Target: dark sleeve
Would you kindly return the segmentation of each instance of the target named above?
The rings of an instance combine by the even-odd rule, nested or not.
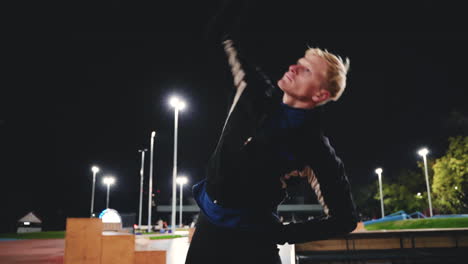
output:
[[[344,170],[344,165],[340,158],[336,155],[334,149],[330,144],[328,138],[321,136],[321,140],[313,145],[312,154],[308,155],[312,160],[302,173],[306,174],[309,183],[316,194],[318,201],[322,205],[324,212],[324,216],[299,223],[292,223],[280,226],[278,236],[278,243],[283,245],[286,241],[290,244],[330,238],[346,234],[353,231],[356,227],[358,219],[354,203],[350,189],[350,185]]]
[[[246,0],[225,0],[217,13],[210,21],[205,31],[205,37],[206,45],[215,50],[222,48],[224,52],[226,60],[232,74],[233,87],[237,94],[240,94],[247,85],[256,87],[260,90],[264,91],[271,95],[274,92],[276,87],[266,73],[253,63],[251,58],[247,58],[243,52],[241,45],[245,47],[247,43],[242,38],[244,29],[248,28],[247,15],[249,10],[249,6],[253,4]]]

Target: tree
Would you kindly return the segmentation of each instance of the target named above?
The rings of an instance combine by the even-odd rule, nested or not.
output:
[[[399,172],[396,179],[391,183],[383,182],[382,187],[383,191],[385,211],[386,215],[402,210],[408,213],[412,213],[416,211],[423,211],[427,206],[427,194],[425,186],[425,179],[422,173],[417,172],[410,170],[403,170]],[[373,198],[380,201],[380,193],[377,193]]]
[[[449,146],[446,154],[437,160],[433,166],[434,176],[432,187],[434,198],[433,202],[435,206],[443,212],[448,213],[462,213],[468,211],[468,198],[466,194],[468,191],[468,136],[449,137]]]
[[[380,203],[373,198],[378,190],[378,184],[375,180],[371,183],[363,184],[359,184],[353,185],[352,191],[354,200],[356,204],[357,210],[359,214],[362,221],[364,221],[380,217]]]

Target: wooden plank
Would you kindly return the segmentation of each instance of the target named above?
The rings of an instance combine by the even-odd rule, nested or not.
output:
[[[65,249],[64,264],[101,264],[101,243],[102,221],[96,218],[67,218],[66,227]]]
[[[380,250],[404,249],[415,248],[445,248],[468,247],[468,229],[464,228],[456,229],[436,229],[414,230],[407,230],[404,232],[401,230],[391,230],[375,232],[355,232],[345,236],[341,239],[333,239],[296,244],[296,252],[319,251],[341,251]]]
[[[350,249],[359,250],[365,250],[386,249],[397,249],[401,248],[400,239],[396,237],[392,238],[380,238],[358,239],[354,239],[354,241],[350,241],[353,245],[354,246]]]
[[[458,247],[468,247],[468,235],[461,235],[457,237]]]
[[[136,251],[135,254],[135,264],[166,264],[166,251]]]
[[[454,236],[450,236],[447,235],[443,236],[427,236],[415,237],[414,239],[415,247],[418,248],[440,248],[455,247],[456,245],[456,241]]]
[[[196,229],[194,228],[189,228],[188,242],[190,243],[192,239]]]
[[[101,264],[134,264],[135,260],[134,256],[135,250],[134,251],[135,244],[135,240],[134,235],[103,235],[102,238],[102,243]]]
[[[323,240],[304,243],[298,244],[295,245],[295,248],[296,252],[305,251],[328,251],[341,250],[345,250],[347,249],[346,240],[344,239],[332,239],[328,240]]]

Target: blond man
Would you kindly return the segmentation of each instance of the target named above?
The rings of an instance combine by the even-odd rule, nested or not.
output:
[[[218,144],[207,166],[205,179],[193,187],[193,193],[201,212],[185,263],[281,263],[276,244],[292,244],[343,235],[354,230],[357,222],[357,215],[342,161],[337,157],[327,138],[323,135],[320,119],[321,106],[332,100],[338,100],[345,88],[349,61],[324,50],[311,47],[295,64],[291,65],[276,85],[257,67],[251,65],[241,56],[230,34],[223,34],[222,45],[226,54],[227,62],[231,69],[234,94]],[[288,182],[294,177],[303,178],[313,190],[323,210],[323,216],[302,222],[283,224],[277,215],[277,206],[286,198]]]

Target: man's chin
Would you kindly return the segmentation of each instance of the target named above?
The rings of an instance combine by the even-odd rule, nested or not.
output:
[[[284,81],[285,80],[281,79],[277,82],[277,86],[284,92],[284,87],[283,89],[284,85]]]

